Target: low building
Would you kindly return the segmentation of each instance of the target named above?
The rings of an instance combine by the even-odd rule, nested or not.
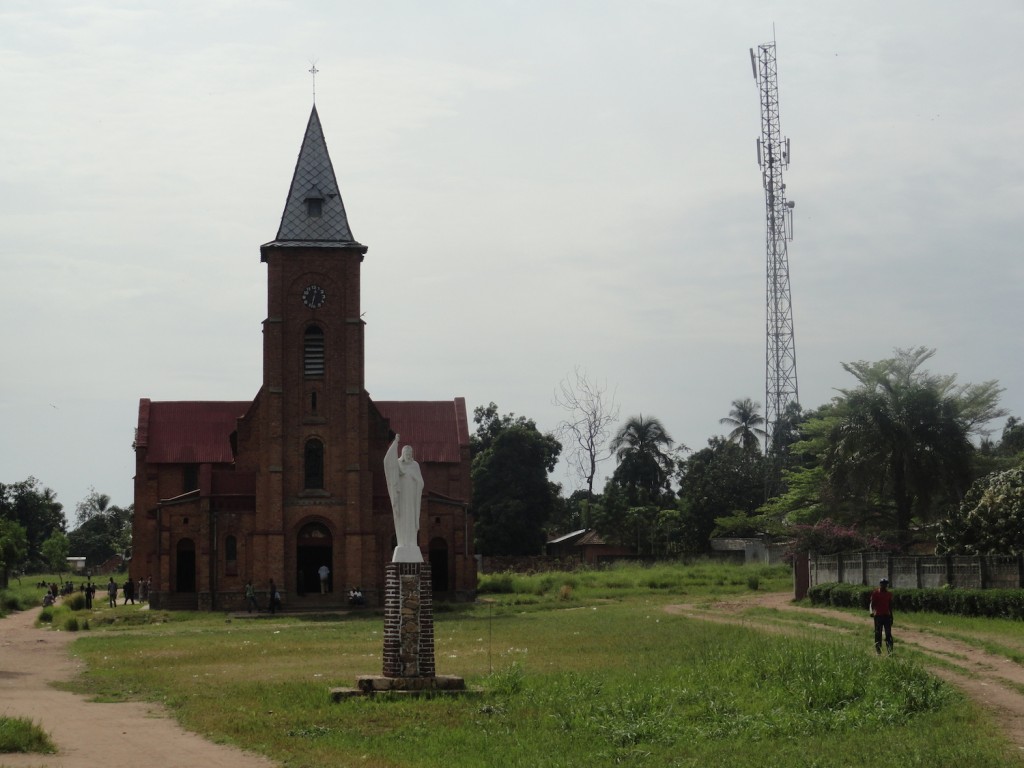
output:
[[[551,557],[567,560],[574,559],[583,564],[594,566],[617,560],[637,558],[637,550],[633,547],[609,544],[593,529],[581,529],[549,540],[546,545],[546,554]]]

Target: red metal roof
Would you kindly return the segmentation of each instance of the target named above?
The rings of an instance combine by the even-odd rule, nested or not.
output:
[[[233,459],[229,437],[236,428],[237,422],[252,405],[252,401],[152,401],[143,398],[140,403],[136,446],[147,449],[146,460],[152,463],[231,463]],[[460,463],[461,448],[469,445],[468,421],[464,397],[448,401],[373,401],[383,417],[389,420],[392,429],[401,435],[401,445],[413,445],[415,458],[419,461],[445,463]]]
[[[232,463],[233,459],[229,436],[236,429],[237,419],[245,414],[253,401],[151,401],[143,398],[140,402],[138,431],[136,437],[136,446],[147,448],[146,461],[152,463]]]
[[[448,401],[373,401],[382,416],[389,420],[391,429],[400,435],[400,445],[412,445],[415,459],[422,462],[458,463],[461,459],[461,447],[470,445],[465,398],[456,398]]]

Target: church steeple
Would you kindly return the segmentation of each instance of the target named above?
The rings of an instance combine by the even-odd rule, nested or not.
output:
[[[279,229],[275,240],[262,246],[261,250],[271,246],[314,247],[355,247],[365,253],[366,247],[355,241],[348,223],[346,212],[329,155],[315,104],[311,112],[288,194]]]

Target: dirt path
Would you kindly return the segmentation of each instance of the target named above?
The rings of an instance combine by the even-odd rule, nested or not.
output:
[[[991,713],[1006,735],[1018,749],[1024,750],[1024,668],[1005,657],[990,653],[974,646],[897,624],[894,633],[898,653],[899,645],[911,645],[942,664],[931,665],[930,671],[958,688]],[[741,625],[773,632],[816,632],[857,633],[863,635],[867,653],[872,645],[872,627],[866,614],[863,620],[845,612],[795,605],[788,593],[769,593],[720,601],[709,605],[671,605],[666,607],[667,612],[695,619]],[[779,623],[771,618],[747,614],[746,610],[753,607],[768,608],[781,612],[780,620],[785,623],[800,614],[801,624]],[[816,617],[829,620],[829,624],[813,622]]]
[[[210,742],[181,728],[160,706],[148,703],[96,703],[78,695],[57,690],[50,682],[71,680],[81,669],[81,663],[69,653],[68,646],[77,636],[72,633],[41,630],[33,627],[39,608],[0,618],[0,715],[27,718],[41,726],[60,750],[54,755],[28,755],[0,754],[0,768],[132,768],[143,765],[167,768],[270,768],[276,764],[264,758]]]

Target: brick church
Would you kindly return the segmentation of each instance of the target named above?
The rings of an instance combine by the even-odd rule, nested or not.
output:
[[[151,578],[153,607],[229,610],[242,608],[245,583],[251,580],[264,607],[271,579],[281,592],[285,608],[344,606],[349,589],[360,587],[370,605],[383,604],[384,571],[396,542],[382,461],[395,432],[412,447],[425,481],[417,543],[431,568],[434,594],[441,599],[468,600],[475,595],[476,579],[472,519],[467,511],[471,493],[469,433],[465,400],[373,402],[365,388],[364,327],[360,305],[360,267],[368,248],[353,238],[315,105],[307,126],[276,238],[259,249],[267,270],[267,314],[263,324],[263,381],[253,401],[140,401],[135,443],[136,463],[131,578]],[[327,594],[321,594],[319,568],[328,566]]]

